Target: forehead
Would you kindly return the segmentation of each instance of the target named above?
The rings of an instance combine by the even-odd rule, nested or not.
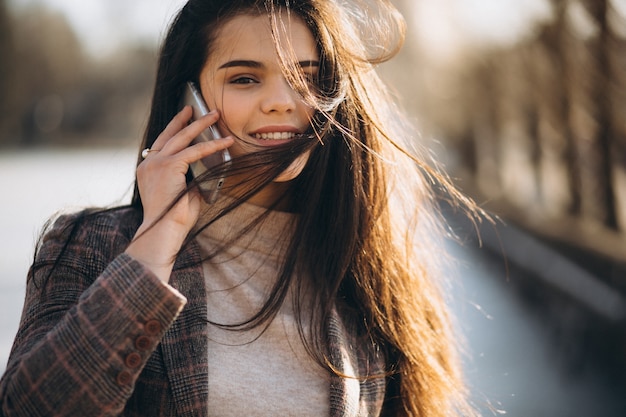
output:
[[[212,54],[215,59],[248,58],[247,59],[276,57],[276,43],[272,34],[270,22],[267,15],[238,15],[227,21],[216,33]],[[288,55],[293,53],[298,60],[307,59],[316,59],[318,55],[316,42],[311,31],[301,18],[294,14],[283,11],[276,16],[277,38],[280,46]]]

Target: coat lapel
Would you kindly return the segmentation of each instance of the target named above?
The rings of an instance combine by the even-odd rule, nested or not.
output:
[[[178,256],[171,279],[170,284],[187,297],[188,301],[180,316],[166,333],[161,344],[165,364],[178,416],[184,417],[199,417],[208,415],[208,381],[207,322],[207,300],[205,283],[200,258],[199,248],[195,242],[191,242],[188,248]]]
[[[332,363],[345,378],[333,374],[331,378],[330,397],[330,416],[335,417],[380,415],[384,403],[386,383],[385,372],[385,358],[373,342],[356,341],[354,335],[354,329],[347,329],[338,312],[334,309],[329,320],[328,328],[330,357]]]
[[[350,377],[344,378],[337,375],[333,374],[331,378],[330,395],[330,417],[357,416],[359,407],[360,387],[355,368],[353,359],[350,354],[354,348],[349,341],[346,330],[343,325],[336,310],[334,308],[330,317],[328,327],[330,358],[332,363],[340,373]]]

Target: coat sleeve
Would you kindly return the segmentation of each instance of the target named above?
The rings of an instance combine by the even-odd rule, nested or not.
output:
[[[136,379],[165,332],[185,305],[186,299],[173,288],[163,283],[141,264],[122,252],[127,244],[113,221],[102,216],[81,223],[69,241],[67,232],[76,221],[70,218],[61,218],[44,239],[29,275],[21,320],[5,373],[0,381],[0,416],[108,416],[120,414],[133,391]]]

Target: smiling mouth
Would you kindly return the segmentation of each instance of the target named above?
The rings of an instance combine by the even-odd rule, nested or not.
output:
[[[254,134],[254,138],[261,140],[287,140],[292,139],[296,136],[295,133],[291,132],[272,132],[268,133],[258,133]]]

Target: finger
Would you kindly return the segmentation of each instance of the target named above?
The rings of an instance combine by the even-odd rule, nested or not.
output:
[[[182,129],[167,141],[163,147],[163,148],[167,148],[167,153],[172,154],[177,153],[188,147],[193,140],[197,137],[206,129],[217,122],[219,118],[218,112],[214,110],[206,115],[191,123]]]
[[[166,127],[157,138],[152,145],[151,149],[159,150],[163,148],[170,138],[171,138],[184,128],[187,125],[193,114],[193,112],[190,106],[185,106],[180,112],[176,114]]]
[[[205,142],[198,143],[185,148],[179,152],[169,155],[163,151],[155,153],[153,157],[146,158],[137,168],[137,174],[138,178],[158,178],[163,176],[163,173],[168,173],[164,176],[169,180],[174,180],[176,174],[180,175],[179,180],[184,182],[184,178],[191,164],[199,160],[229,147],[234,143],[234,139],[231,135],[227,137]],[[162,183],[158,188],[164,188]]]
[[[187,147],[180,151],[178,155],[181,161],[188,165],[217,152],[228,148],[234,143],[234,139],[231,135],[227,137],[210,141],[197,143],[191,146]]]

